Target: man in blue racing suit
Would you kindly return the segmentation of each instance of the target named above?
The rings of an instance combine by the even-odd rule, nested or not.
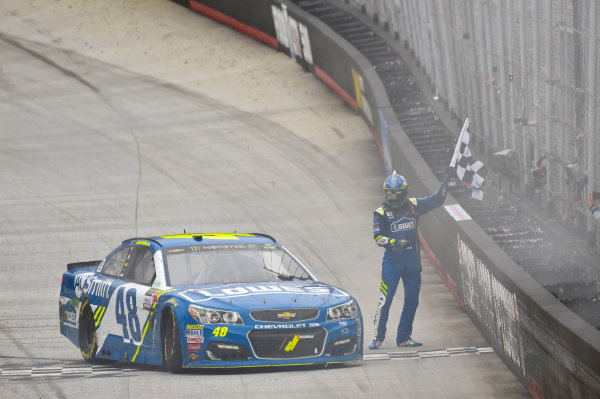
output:
[[[422,344],[411,338],[413,322],[418,304],[418,300],[421,283],[421,273],[420,256],[418,244],[418,225],[419,217],[442,205],[446,197],[447,191],[447,182],[454,172],[454,168],[448,168],[444,173],[439,189],[436,193],[428,197],[416,199],[408,197],[408,186],[405,178],[394,171],[385,181],[383,187],[385,198],[384,204],[374,212],[374,238],[377,244],[385,249],[382,265],[381,281],[379,302],[374,318],[375,332],[369,349],[376,349],[382,346],[385,336],[388,317],[393,298],[401,278],[404,288],[404,305],[397,333],[396,342],[398,346],[421,346]]]

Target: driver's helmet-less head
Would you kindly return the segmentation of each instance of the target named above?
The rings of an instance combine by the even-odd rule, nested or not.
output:
[[[408,187],[406,179],[402,175],[398,175],[394,170],[393,174],[387,177],[383,185],[383,189],[385,197],[385,200],[390,207],[395,208],[400,208],[405,202],[408,197]]]

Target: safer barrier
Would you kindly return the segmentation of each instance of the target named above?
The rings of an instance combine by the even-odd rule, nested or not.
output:
[[[536,398],[590,398],[600,396],[600,333],[563,305],[511,260],[449,195],[445,212],[436,211],[422,221],[423,248],[446,284],[506,364]],[[306,70],[312,72],[361,115],[372,130],[383,155],[386,170],[400,169],[411,183],[411,192],[415,195],[430,195],[440,183],[398,122],[381,81],[366,58],[321,21],[287,1],[269,0],[211,0],[191,1],[173,0],[239,30],[287,54]]]

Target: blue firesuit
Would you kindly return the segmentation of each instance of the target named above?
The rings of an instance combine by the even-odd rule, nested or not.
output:
[[[444,178],[437,192],[431,196],[417,199],[410,197],[399,210],[393,210],[386,204],[374,211],[374,238],[377,244],[386,248],[383,259],[379,303],[375,314],[374,323],[376,330],[372,338],[383,342],[386,332],[386,326],[393,298],[400,280],[402,278],[405,294],[403,310],[398,328],[396,340],[398,344],[411,339],[413,322],[418,304],[418,300],[421,283],[421,275],[420,254],[418,240],[418,227],[419,217],[442,205],[446,197],[447,191],[447,185],[446,178]],[[390,244],[391,240],[395,240],[396,245]]]

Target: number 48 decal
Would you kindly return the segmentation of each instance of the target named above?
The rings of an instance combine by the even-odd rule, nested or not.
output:
[[[213,330],[212,334],[216,337],[224,337],[226,336],[228,331],[228,327],[217,327]]]
[[[123,286],[118,289],[116,300],[116,322],[123,326],[123,339],[127,341],[131,339],[135,342],[141,341],[141,332],[139,320],[137,313],[136,298],[136,291],[134,287],[126,291],[125,299],[124,296],[125,287]],[[125,310],[127,310],[127,315],[125,311]]]

